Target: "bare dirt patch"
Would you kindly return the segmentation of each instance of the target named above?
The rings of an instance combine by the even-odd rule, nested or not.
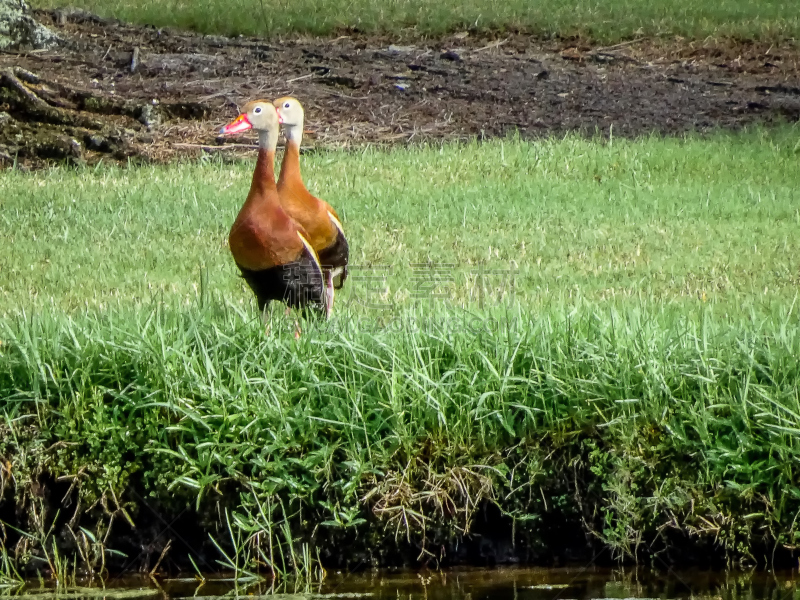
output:
[[[306,105],[310,145],[339,146],[502,135],[515,130],[527,137],[576,131],[628,137],[649,132],[668,134],[800,119],[800,49],[790,46],[777,48],[752,43],[639,40],[603,49],[571,41],[543,41],[520,35],[493,40],[461,35],[399,44],[387,38],[352,35],[329,39],[263,40],[206,36],[121,24],[76,11],[38,12],[37,17],[69,43],[52,51],[0,54],[0,162],[30,168],[65,160],[77,163],[136,160],[162,161],[209,152],[233,153],[251,148],[247,140],[221,140],[216,136],[219,126],[236,115],[238,105],[251,98],[294,94]]]

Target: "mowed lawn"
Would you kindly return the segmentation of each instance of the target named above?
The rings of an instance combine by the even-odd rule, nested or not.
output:
[[[794,0],[664,0],[660,2],[648,2],[644,0],[569,0],[564,2],[520,0],[497,1],[493,0],[268,0],[208,0],[204,2],[189,2],[185,0],[37,0],[36,7],[76,6],[132,22],[193,29],[206,33],[264,35],[307,33],[325,35],[353,29],[361,32],[376,33],[439,35],[462,30],[498,32],[520,30],[540,35],[583,36],[602,42],[613,42],[640,35],[679,35],[702,39],[711,35],[777,41],[800,37],[800,13]]]
[[[577,302],[691,306],[721,305],[726,311],[791,304],[800,287],[800,149],[797,127],[684,139],[596,140],[571,137],[528,142],[510,139],[479,143],[347,152],[324,152],[302,157],[308,188],[338,208],[351,243],[351,277],[337,300],[337,312],[352,311],[367,318],[412,305],[473,308],[502,303],[537,312],[551,305]],[[163,301],[187,304],[199,298],[201,288],[227,302],[253,310],[251,295],[239,277],[227,248],[227,232],[249,187],[254,156],[232,164],[218,160],[129,169],[105,168],[78,170],[58,168],[32,174],[3,172],[0,182],[0,315],[47,310],[149,305]]]

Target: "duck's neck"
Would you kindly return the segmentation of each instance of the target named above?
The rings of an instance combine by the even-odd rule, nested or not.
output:
[[[286,142],[285,151],[278,182],[279,187],[291,181],[294,185],[302,184],[299,159],[303,128],[301,123],[301,125],[288,128],[285,129]]]
[[[302,141],[303,131],[304,124],[301,122],[285,128],[284,132],[288,142],[289,141],[295,142],[299,149]]]
[[[273,129],[265,130],[258,130],[259,138],[259,149],[270,151],[274,154],[277,148],[280,133],[278,127]]]
[[[251,192],[262,192],[270,190],[276,190],[274,167],[274,162],[278,138],[278,130],[270,130],[268,131],[259,131],[259,146],[258,157],[252,180],[251,188]]]

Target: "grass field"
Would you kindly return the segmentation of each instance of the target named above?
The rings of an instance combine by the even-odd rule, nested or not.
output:
[[[190,505],[205,533],[216,538],[238,568],[271,563],[281,570],[305,569],[316,557],[335,563],[337,543],[355,544],[354,557],[386,547],[434,550],[458,537],[485,501],[495,502],[516,524],[516,533],[534,550],[554,553],[563,539],[546,537],[556,525],[592,527],[601,543],[621,553],[672,547],[676,533],[713,552],[762,561],[761,549],[797,544],[800,503],[800,362],[797,296],[800,285],[800,148],[797,127],[702,138],[600,141],[574,137],[526,142],[520,140],[312,155],[304,159],[306,180],[341,213],[351,240],[353,273],[328,325],[307,325],[300,341],[278,309],[267,337],[225,247],[226,232],[247,189],[252,161],[189,163],[164,167],[0,174],[0,373],[0,397],[6,398],[0,430],[0,503],[42,504],[31,485],[44,477],[75,477],[82,504],[122,502],[133,520],[147,519],[141,497],[173,517]],[[98,542],[110,527],[109,515],[95,510],[77,520]],[[55,543],[45,527],[18,520],[40,555]],[[58,516],[53,506],[41,508],[62,532],[74,509]]]
[[[800,259],[800,175],[795,167],[799,152],[796,126],[774,131],[700,139],[587,140],[576,136],[559,141],[522,142],[510,140],[479,144],[311,155],[304,160],[309,187],[337,207],[345,220],[352,243],[353,282],[337,298],[338,306],[369,314],[421,302],[473,307],[479,302],[516,301],[533,310],[577,299],[700,306],[705,303],[737,308],[791,301],[797,290]],[[226,249],[228,229],[249,186],[252,161],[228,164],[214,162],[125,170],[74,171],[58,169],[33,175],[5,172],[0,180],[0,235],[7,242],[0,254],[0,314],[53,307],[58,310],[149,304],[153,299],[192,302],[204,276],[209,291],[236,303],[251,303]]]
[[[566,2],[469,0],[392,0],[388,1],[366,0],[207,0],[203,2],[136,0],[37,0],[36,7],[79,6],[103,15],[112,16],[132,22],[192,29],[207,33],[261,35],[305,33],[324,35],[351,28],[370,33],[380,33],[437,35],[466,29],[481,31],[521,30],[544,36],[564,36],[581,35],[597,41],[610,43],[640,35],[678,35],[701,39],[711,36],[777,41],[800,38],[800,18],[794,0],[726,0],[716,1],[667,0],[657,3],[640,0],[570,0]]]

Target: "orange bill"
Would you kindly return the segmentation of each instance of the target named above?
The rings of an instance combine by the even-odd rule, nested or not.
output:
[[[235,120],[221,128],[219,133],[223,135],[230,135],[240,133],[248,130],[252,128],[252,125],[247,118],[246,114],[240,114]]]

